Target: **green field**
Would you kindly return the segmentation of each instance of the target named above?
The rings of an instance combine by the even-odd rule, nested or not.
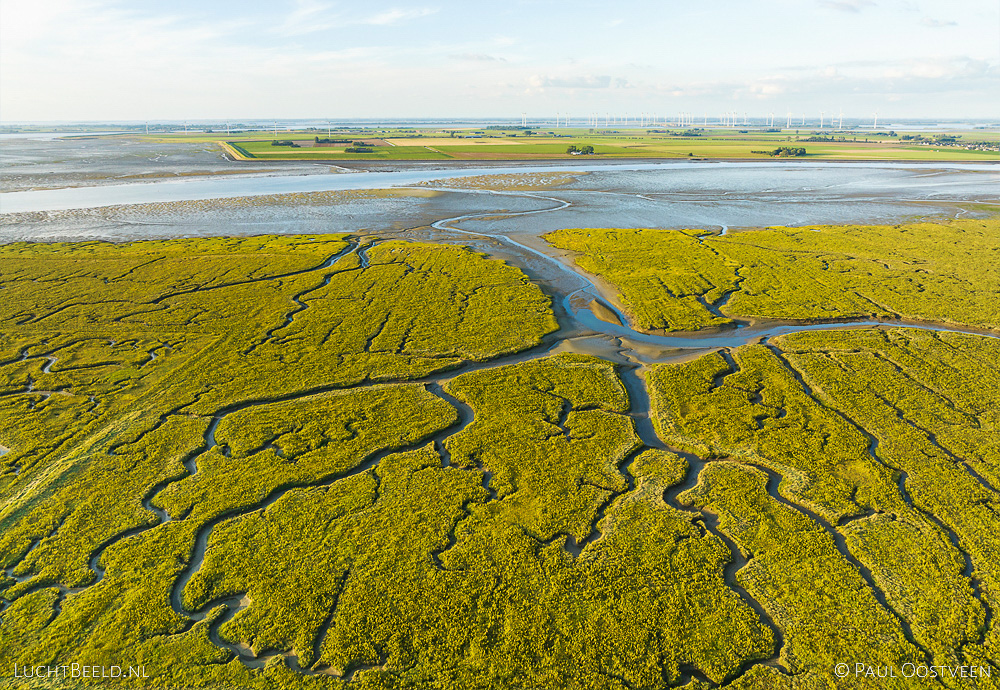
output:
[[[805,154],[791,159],[978,161],[1000,160],[1000,133],[992,130],[941,132],[811,129],[807,127],[771,130],[750,128],[742,130],[707,126],[703,128],[559,128],[459,130],[413,129],[357,129],[332,132],[333,139],[372,141],[371,153],[345,153],[346,144],[314,146],[315,137],[327,138],[327,132],[316,130],[244,133],[229,135],[200,133],[148,135],[147,139],[162,142],[226,142],[250,159],[283,160],[521,160],[563,158],[577,160],[608,158],[676,158],[769,159],[778,157],[769,155],[782,147],[805,148]],[[566,151],[571,147],[593,146],[594,155],[572,155]],[[295,142],[299,147],[271,146],[274,140]]]
[[[296,148],[272,146],[269,141],[235,141],[229,143],[239,147],[239,151],[252,158],[291,160],[335,160],[339,159],[350,160],[358,159],[365,160],[389,159],[396,160],[424,160],[447,159],[448,155],[436,152],[422,146],[376,146],[371,153],[344,153],[344,147],[332,148],[319,147],[313,148]]]
[[[800,321],[830,321],[868,318],[925,320],[1000,329],[1000,215],[988,219],[886,226],[817,226],[746,231],[719,237],[700,231],[671,230],[567,229],[545,235],[551,245],[574,252],[577,266],[611,283],[617,300],[640,328],[674,331],[731,326],[735,319],[776,319]]]
[[[988,665],[1000,657],[1000,637],[988,621],[1000,593],[997,487],[1000,476],[998,341],[976,336],[900,329],[884,332],[817,332],[787,336],[734,351],[729,359],[715,354],[684,365],[657,367],[650,378],[655,420],[665,441],[709,460],[696,488],[678,497],[681,502],[712,511],[743,552],[755,555],[750,565],[739,573],[742,583],[774,616],[786,635],[786,655],[793,668],[829,667],[842,658],[867,658],[871,664],[899,666],[928,658],[949,664],[962,657]]]
[[[597,356],[548,352],[560,336],[550,297],[516,268],[461,247],[336,234],[103,243],[0,245],[0,677],[5,688],[284,689],[332,688],[735,688],[999,688],[1000,650],[1000,340],[989,336],[908,328],[800,332],[635,371]],[[547,238],[613,287],[636,326],[691,331],[743,319],[813,320],[903,316],[999,330],[1000,222],[995,218],[935,224],[762,229],[715,237],[692,231],[590,229],[558,231]],[[965,665],[981,676],[929,683],[835,675],[841,661],[877,666]],[[15,678],[14,666],[71,664],[142,667],[147,678],[55,680]],[[642,433],[644,389],[658,443]]]

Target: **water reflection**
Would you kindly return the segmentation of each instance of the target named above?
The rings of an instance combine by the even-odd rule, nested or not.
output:
[[[0,209],[4,213],[56,210],[102,206],[326,191],[376,189],[468,176],[522,173],[547,173],[571,170],[592,173],[572,187],[594,191],[620,191],[635,194],[682,193],[703,200],[739,195],[745,198],[794,192],[806,201],[810,192],[818,194],[837,189],[838,197],[858,193],[899,198],[928,198],[942,193],[945,188],[952,199],[996,197],[1000,173],[995,165],[974,163],[937,164],[800,162],[787,164],[768,162],[663,162],[473,168],[421,169],[381,172],[257,177],[238,180],[214,177],[203,179],[175,179],[148,183],[0,193]],[[926,174],[939,171],[948,179]],[[590,182],[591,177],[601,178],[595,185]]]

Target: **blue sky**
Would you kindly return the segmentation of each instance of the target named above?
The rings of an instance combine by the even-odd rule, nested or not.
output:
[[[820,111],[852,117],[963,117],[1000,119],[1000,0],[720,0],[697,3],[669,1],[536,2],[341,2],[321,0],[228,1],[0,0],[0,116],[1,120],[123,119],[427,117],[550,116],[557,112],[583,117],[592,112],[717,115],[723,112],[819,117]]]

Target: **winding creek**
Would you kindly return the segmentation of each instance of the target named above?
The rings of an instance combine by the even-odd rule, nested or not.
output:
[[[720,350],[731,368],[715,384],[739,369],[729,350],[756,341],[771,349],[811,397],[814,393],[771,340],[779,335],[826,329],[864,329],[902,326],[999,338],[999,333],[937,323],[862,320],[825,323],[737,322],[733,328],[693,333],[655,334],[636,330],[599,283],[562,258],[503,233],[468,227],[481,219],[502,217],[506,221],[571,209],[573,202],[554,193],[460,190],[469,193],[529,199],[543,205],[532,210],[464,214],[438,220],[429,225],[436,238],[468,245],[519,266],[552,297],[560,329],[529,350],[483,362],[466,362],[455,369],[396,384],[417,384],[455,409],[457,419],[444,430],[402,446],[379,449],[362,458],[352,470],[311,481],[276,487],[258,502],[211,518],[198,527],[191,553],[169,592],[171,610],[188,621],[184,630],[210,617],[209,639],[250,669],[259,669],[280,655],[293,670],[303,674],[334,674],[351,680],[359,670],[383,667],[386,661],[336,670],[320,665],[303,666],[293,650],[257,650],[222,639],[219,628],[253,603],[244,592],[209,601],[194,612],[183,605],[183,589],[201,569],[216,525],[267,509],[292,490],[324,486],[368,472],[379,482],[376,470],[383,457],[433,444],[441,456],[444,467],[453,467],[443,442],[474,422],[474,409],[446,393],[441,387],[459,374],[542,358],[562,351],[594,354],[615,363],[631,404],[628,413],[640,442],[618,465],[625,488],[609,492],[595,513],[589,535],[579,542],[561,533],[565,549],[575,558],[603,536],[601,521],[617,500],[635,489],[636,481],[629,468],[636,455],[650,448],[669,448],[658,436],[652,422],[645,373],[651,363],[683,360]],[[228,455],[228,448],[215,436],[221,422],[236,412],[336,391],[395,384],[377,383],[343,389],[320,383],[310,389],[285,396],[247,400],[220,408],[211,416],[200,447],[183,458],[184,474],[154,485],[141,500],[154,519],[149,523],[109,537],[87,559],[95,579],[84,587],[57,586],[59,593],[52,619],[60,614],[63,600],[103,581],[105,574],[101,556],[117,543],[187,516],[172,516],[155,504],[159,492],[198,473],[198,459],[215,448]],[[726,583],[774,633],[774,652],[767,658],[745,663],[727,683],[763,663],[787,672],[780,659],[784,643],[782,631],[765,608],[739,584],[736,575],[751,559],[718,526],[718,516],[706,510],[695,510],[678,499],[682,493],[694,487],[704,466],[727,458],[706,459],[675,449],[690,465],[684,479],[664,492],[664,501],[725,544],[731,556],[723,574]],[[824,531],[842,557],[859,573],[881,606],[898,622],[907,640],[929,660],[931,653],[916,640],[906,618],[894,610],[869,569],[851,552],[843,532],[826,518],[784,496],[779,490],[784,477],[770,467],[739,461],[767,475],[766,491],[774,500],[804,516]],[[316,273],[321,283],[296,294],[284,323],[268,331],[249,351],[272,338],[311,305],[304,297],[330,282],[336,262],[351,252],[359,257],[359,271],[368,268],[367,250],[379,239],[358,234],[343,251],[314,267],[293,274]],[[915,506],[906,488],[907,473],[888,465],[878,453],[878,440],[850,418],[840,415],[869,439],[869,456],[899,477],[900,499],[940,528],[964,559],[965,571],[987,616],[987,629],[992,623],[992,612],[973,576],[972,560],[955,533],[945,523]],[[18,565],[42,540],[37,538],[18,562],[4,570],[7,577],[30,585],[21,595],[31,592],[32,573],[14,575]],[[312,646],[311,657],[319,659],[324,638],[337,610],[334,602]],[[503,500],[491,486],[492,475],[488,467],[462,468],[480,474],[490,502]],[[54,190],[50,199],[71,199],[56,203],[78,203],[92,193],[86,190]],[[4,193],[4,211],[31,206],[27,198]],[[439,556],[453,546],[460,520],[453,525],[448,546],[431,554],[435,567],[445,569]],[[47,374],[58,359],[51,354],[29,356],[26,350],[19,360],[46,359],[42,372]],[[26,389],[4,395],[52,395],[54,391],[36,391],[31,380]],[[152,194],[154,185],[132,185],[127,195]],[[707,681],[696,669],[682,668],[682,683],[694,677]],[[164,413],[153,429],[184,412],[180,409]],[[261,189],[290,184],[287,177],[260,184]],[[985,489],[997,490],[963,463]],[[357,174],[332,177],[347,185]],[[413,182],[414,174],[396,176],[402,183]],[[342,592],[351,573],[348,569],[338,586]],[[711,306],[718,313],[728,296]],[[641,170],[647,166],[635,164],[622,169]],[[729,225],[720,221],[715,225],[725,232]],[[562,423],[573,407],[564,407]],[[477,173],[462,169],[462,177]],[[275,276],[245,281],[273,280]],[[160,297],[159,302],[182,293]],[[39,582],[37,589],[53,585]]]

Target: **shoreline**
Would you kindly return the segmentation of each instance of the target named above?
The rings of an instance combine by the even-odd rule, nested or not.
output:
[[[164,179],[115,185],[95,185],[32,191],[0,192],[0,215],[28,212],[43,212],[125,205],[265,196],[280,194],[385,189],[458,178],[484,175],[538,173],[675,170],[709,170],[711,165],[723,169],[781,167],[787,159],[759,161],[754,160],[662,159],[642,160],[631,159],[595,162],[569,161],[547,164],[535,162],[481,164],[477,162],[440,164],[412,162],[404,165],[378,166],[367,165],[350,173],[317,172],[292,175],[270,174],[247,176],[217,175]],[[802,169],[829,167],[854,167],[876,169],[924,169],[1000,173],[1000,162],[973,162],[831,161],[796,161]],[[285,164],[300,163],[287,160]]]
[[[226,159],[235,163],[302,163],[333,165],[348,169],[359,167],[367,168],[382,165],[431,165],[444,166],[440,169],[459,168],[464,166],[481,167],[490,165],[509,166],[517,164],[530,165],[588,164],[610,165],[634,163],[651,164],[675,162],[726,163],[849,163],[948,164],[984,164],[1000,166],[1000,157],[992,159],[971,157],[967,159],[942,161],[934,158],[851,158],[818,156],[796,157],[633,157],[625,156],[610,158],[588,157],[522,158],[452,159],[448,160],[434,159],[419,160],[409,159],[340,159],[230,157],[227,152],[223,154]]]

